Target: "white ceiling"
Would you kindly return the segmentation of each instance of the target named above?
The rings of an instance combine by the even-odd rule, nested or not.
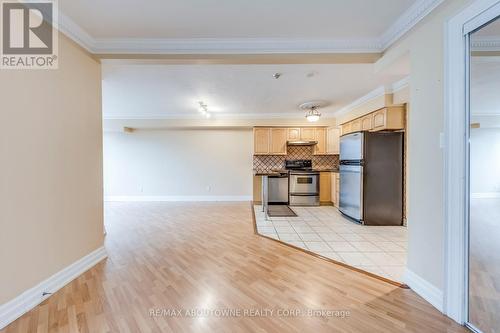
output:
[[[500,19],[497,19],[473,33],[471,36],[471,47],[472,51],[485,51],[496,52],[500,51]]]
[[[471,65],[471,100],[470,102],[471,114],[476,115],[500,115],[500,57],[494,57],[489,56],[485,57],[473,57]]]
[[[382,52],[445,0],[254,0],[151,0],[147,1],[127,0],[100,0],[70,1],[59,1],[60,20],[59,25],[62,31],[93,53],[120,53],[313,53],[344,52]]]
[[[147,1],[127,0],[87,0],[83,1],[60,1],[61,10],[94,38],[275,38],[371,38],[380,36],[416,0],[253,0],[151,0]]]
[[[105,118],[132,119],[192,118],[202,117],[197,110],[198,101],[204,101],[215,117],[242,117],[253,118],[284,117],[303,117],[304,113],[297,108],[300,103],[310,100],[325,100],[331,102],[330,106],[321,111],[326,115],[334,113],[358,98],[383,85],[389,85],[403,78],[403,75],[390,75],[374,74],[374,64],[279,65],[144,65],[118,64],[106,61],[103,65],[103,113]],[[272,78],[275,72],[283,73],[279,79]]]

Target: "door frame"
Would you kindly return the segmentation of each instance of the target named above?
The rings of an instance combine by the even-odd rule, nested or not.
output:
[[[468,37],[470,32],[478,28],[500,15],[500,0],[476,0],[447,22],[445,28],[445,148],[444,164],[445,236],[444,250],[445,260],[444,313],[462,325],[467,323],[468,315],[468,259],[468,202],[469,198],[468,187],[469,180],[468,169],[468,144],[469,122],[468,93],[469,77],[468,66],[469,52]]]

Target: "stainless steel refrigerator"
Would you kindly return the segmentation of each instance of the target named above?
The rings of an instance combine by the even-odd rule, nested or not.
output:
[[[363,224],[384,226],[391,225],[402,225],[403,221],[403,154],[404,144],[403,133],[397,132],[355,132],[341,137],[340,142],[340,192],[339,209],[341,213]]]

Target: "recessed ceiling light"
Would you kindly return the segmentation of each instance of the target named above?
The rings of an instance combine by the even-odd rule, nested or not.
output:
[[[199,109],[200,113],[204,115],[206,118],[210,118],[210,113],[208,111],[208,105],[201,101],[199,101]]]

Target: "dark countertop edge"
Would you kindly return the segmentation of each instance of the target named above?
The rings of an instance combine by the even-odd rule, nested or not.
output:
[[[254,177],[255,176],[277,176],[281,175],[281,174],[286,171],[279,172],[277,171],[259,171],[253,170]],[[330,172],[339,173],[339,170],[337,169],[314,169],[311,171],[320,172]]]
[[[281,173],[269,171],[269,172],[264,171],[260,172],[260,171],[258,172],[254,171],[254,176],[277,176],[281,175]]]

